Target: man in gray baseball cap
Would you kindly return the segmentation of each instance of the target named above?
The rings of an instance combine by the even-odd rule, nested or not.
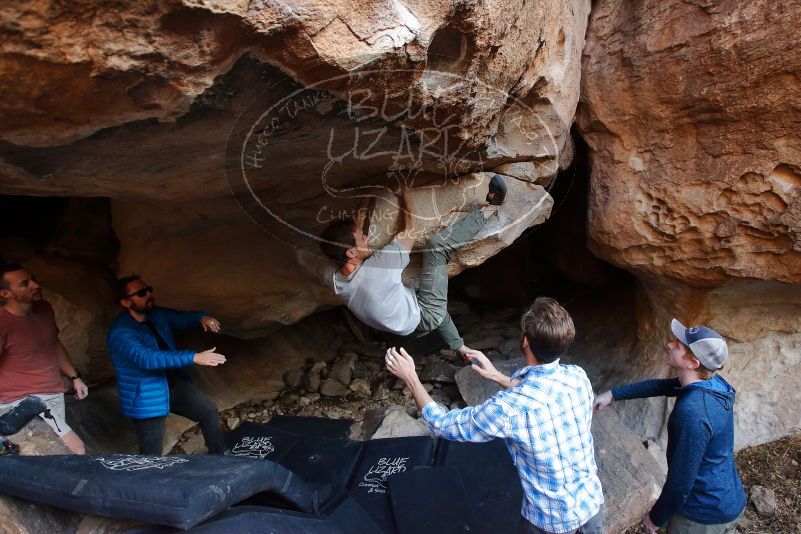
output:
[[[671,330],[675,337],[682,343],[687,346],[695,357],[704,368],[712,372],[720,370],[725,362],[728,358],[728,348],[725,339],[712,329],[702,326],[697,326],[688,328],[674,318],[671,322]]]
[[[666,524],[668,533],[728,534],[733,532],[748,501],[734,461],[734,431],[733,412],[736,391],[716,372],[722,369],[729,356],[726,340],[712,329],[704,326],[686,327],[674,318],[669,325],[674,337],[666,344],[665,361],[678,378],[649,380],[618,387],[597,396],[593,405],[596,412],[613,401],[663,396],[676,397],[676,402],[668,420],[668,441],[667,448],[668,474],[660,496],[649,512],[644,515],[643,524],[647,532],[654,533]]]

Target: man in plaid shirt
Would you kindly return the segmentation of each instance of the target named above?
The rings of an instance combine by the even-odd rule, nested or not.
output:
[[[470,353],[472,368],[482,376],[499,384],[504,389],[479,405],[448,412],[431,399],[417,376],[413,360],[404,349],[389,348],[386,355],[387,369],[406,383],[412,393],[425,421],[436,435],[451,440],[481,442],[503,437],[518,470],[525,496],[519,532],[529,534],[601,534],[603,519],[603,495],[595,461],[591,428],[593,390],[585,373],[579,366],[559,364],[559,358],[573,342],[575,330],[571,317],[554,299],[537,298],[521,319],[522,340],[520,344],[528,365],[509,377],[500,373],[481,352]]]

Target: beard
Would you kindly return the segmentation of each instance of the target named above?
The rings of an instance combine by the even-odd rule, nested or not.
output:
[[[36,291],[28,293],[25,295],[17,295],[12,299],[19,303],[24,304],[32,304],[39,301],[43,300],[43,295],[41,291],[37,289]]]
[[[131,309],[138,313],[145,314],[151,311],[155,308],[155,299],[150,298],[141,306],[131,305]]]

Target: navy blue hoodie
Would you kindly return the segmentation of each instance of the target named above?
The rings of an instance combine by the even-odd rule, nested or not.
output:
[[[720,376],[714,375],[707,380],[692,383],[683,388],[678,379],[651,380],[614,388],[612,393],[615,400],[665,396],[678,397],[668,421],[668,439],[667,450],[668,474],[660,496],[649,514],[655,526],[664,526],[675,513],[692,521],[703,524],[721,524],[735,520],[747,504],[747,498],[734,461],[734,434],[733,411],[736,391]]]

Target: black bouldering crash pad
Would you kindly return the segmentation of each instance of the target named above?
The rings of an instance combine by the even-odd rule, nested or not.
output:
[[[347,491],[341,491],[328,501],[322,511],[324,515],[328,517],[344,530],[347,534],[383,534],[383,532],[371,517],[353,498]]]
[[[470,504],[474,511],[477,522],[475,532],[490,534],[497,532],[516,531],[523,500],[523,493],[519,476],[504,441],[500,438],[484,443],[470,443],[440,440],[438,445],[436,465],[452,467],[458,471],[466,488]]]
[[[342,439],[349,439],[350,431],[353,421],[348,419],[331,419],[319,417],[289,416],[287,415],[274,415],[266,424],[266,426],[290,432],[299,436],[315,438]]]
[[[390,479],[390,498],[396,527],[399,534],[463,534],[477,532],[477,523],[473,508],[470,503],[461,477],[457,470],[451,467],[436,467],[434,468],[420,468],[398,474]]]
[[[247,422],[226,436],[229,449],[224,456],[174,456],[162,457],[127,455],[24,457],[0,457],[0,493],[84,513],[130,519],[185,529],[195,527],[198,532],[325,532],[355,534],[381,534],[470,533],[489,534],[516,530],[523,496],[519,478],[503,440],[474,444],[440,440],[435,455],[433,441],[429,436],[380,439],[360,442],[342,438],[349,432],[350,421],[286,416],[276,416],[274,425]],[[165,527],[152,527],[153,532],[167,532]]]
[[[348,534],[332,520],[315,515],[274,508],[255,506],[236,506],[225,511],[202,524],[188,530],[193,534],[229,534],[236,533],[259,534]]]
[[[135,520],[187,529],[258,492],[273,492],[299,510],[311,513],[319,512],[317,493],[284,467],[270,461],[220,456],[149,456],[112,454],[99,456],[0,456],[0,493],[82,513]]]
[[[304,437],[299,440],[283,458],[280,463],[300,478],[314,487],[326,486],[331,488],[332,492],[345,489],[361,455],[364,446],[364,442],[335,439]]]
[[[364,443],[350,440],[300,436],[268,425],[247,422],[241,425],[227,436],[228,454],[258,459],[269,459],[280,464],[314,487],[321,490],[321,495],[330,495],[346,486],[361,454]]]
[[[389,480],[395,475],[419,467],[427,467],[433,463],[433,440],[427,436],[382,439],[377,439],[366,442],[359,462],[353,473],[349,486],[349,491],[357,503],[370,515],[381,530],[388,534],[396,533],[389,496]]]

